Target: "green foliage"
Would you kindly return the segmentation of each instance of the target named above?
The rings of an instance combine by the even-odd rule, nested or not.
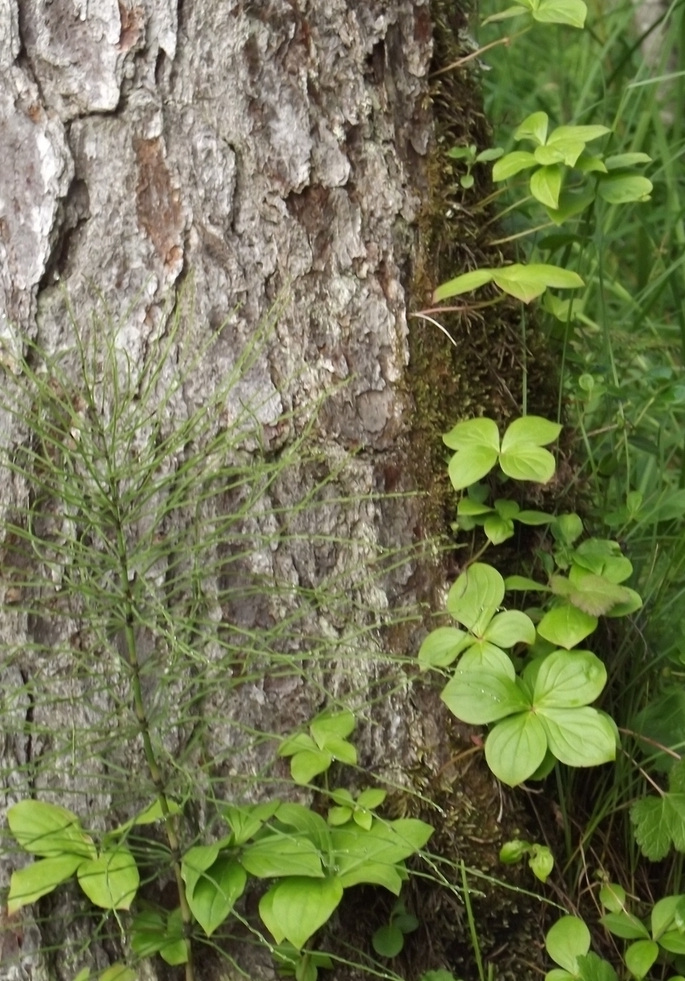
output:
[[[473,187],[474,181],[472,170],[475,164],[489,162],[496,160],[502,155],[503,151],[501,148],[491,148],[478,152],[477,148],[475,144],[461,147],[456,146],[451,148],[447,153],[448,157],[453,160],[463,161],[466,167],[466,174],[460,178],[460,184],[462,188],[467,189]]]
[[[375,931],[371,940],[375,951],[382,957],[392,958],[398,955],[403,948],[405,935],[414,931],[418,928],[419,922],[416,917],[408,913],[403,902],[399,900],[393,905],[388,923]]]
[[[636,840],[643,854],[651,861],[660,861],[666,857],[672,845],[678,852],[685,852],[685,761],[681,760],[671,768],[669,776],[669,792],[662,791],[658,796],[645,796],[636,801],[631,808],[630,817],[634,830]]]
[[[383,886],[398,896],[407,874],[405,860],[423,849],[434,829],[418,819],[383,820],[374,813],[387,796],[381,788],[367,788],[355,797],[343,787],[333,792],[328,822],[312,809],[301,804],[275,800],[253,805],[224,805],[222,813],[229,832],[212,844],[192,846],[182,857],[180,865],[184,902],[206,936],[212,936],[230,915],[252,878],[275,880],[259,901],[259,915],[278,945],[287,944],[298,955],[293,963],[286,956],[281,966],[291,965],[296,976],[313,977],[318,967],[327,966],[327,958],[313,959],[302,949],[335,912],[345,889],[361,883]],[[42,857],[12,875],[8,904],[10,914],[33,902],[76,874],[82,889],[93,904],[109,910],[129,909],[141,882],[134,852],[116,839],[135,826],[166,818],[157,801],[105,838],[100,851],[71,811],[43,802],[26,799],[8,811],[10,833],[26,851]],[[190,952],[181,907],[169,913],[147,908],[133,917],[131,947],[142,958],[158,953],[171,966],[187,963]],[[337,758],[349,751],[339,746],[356,725],[353,713],[324,711],[309,723],[313,744]],[[377,941],[387,952],[393,944],[391,935],[409,933],[417,924],[400,903],[395,906],[385,937]],[[280,743],[280,755],[293,755],[289,749],[299,745],[297,734]]]
[[[575,289],[583,286],[584,282],[578,274],[550,264],[533,264],[525,265],[517,263],[505,267],[490,269],[482,268],[458,276],[441,285],[434,291],[433,299],[435,303],[472,291],[492,282],[503,292],[527,303],[540,296],[549,288],[564,289]]]
[[[521,0],[521,2],[487,18],[483,23],[487,24],[519,17],[526,17],[541,23],[563,24],[582,29],[587,15],[587,7],[583,0]]]
[[[310,722],[310,734],[298,733],[282,741],[278,751],[280,756],[291,757],[291,772],[293,780],[297,783],[303,785],[309,784],[314,777],[327,771],[334,760],[353,765],[358,762],[355,747],[345,739],[354,730],[355,720],[351,711],[334,713],[323,713]]]
[[[456,451],[450,461],[448,471],[453,487],[460,491],[485,477],[498,463],[506,475],[519,480],[531,480],[546,484],[553,476],[555,465],[553,455],[543,447],[556,440],[561,430],[560,426],[535,416],[529,416],[514,421],[510,424],[501,440],[496,424],[492,420],[485,418],[473,419],[458,423],[442,438],[446,445]]]
[[[516,864],[526,855],[529,867],[535,876],[544,884],[554,868],[554,859],[550,849],[547,845],[533,844],[519,838],[505,843],[500,849],[499,860],[505,864]]]
[[[110,910],[129,909],[138,889],[140,879],[135,861],[129,849],[120,844],[106,845],[98,853],[92,838],[82,828],[77,816],[63,807],[35,800],[24,800],[8,810],[8,822],[10,830],[20,846],[30,853],[41,856],[39,860],[12,873],[8,898],[8,911],[10,915],[47,894],[76,874],[81,888],[94,905]]]

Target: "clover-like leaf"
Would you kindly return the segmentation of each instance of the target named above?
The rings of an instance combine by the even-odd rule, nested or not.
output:
[[[499,647],[510,648],[520,643],[534,644],[536,631],[533,623],[525,613],[515,610],[502,612],[494,616],[486,628],[483,639]]]
[[[533,13],[533,17],[537,22],[563,24],[580,29],[584,27],[587,11],[587,7],[583,0],[540,0],[539,4]]]
[[[591,651],[575,651],[571,652],[559,650],[548,655],[543,661],[538,670],[534,691],[534,703],[537,709],[542,706],[553,708],[572,708],[584,706],[597,698],[606,684],[607,672],[602,662]]]
[[[441,697],[451,712],[462,721],[476,725],[485,724],[497,721],[515,713],[527,710],[530,705],[520,687],[508,677],[487,671],[472,670],[464,672],[458,671],[441,693]]]
[[[585,613],[572,604],[564,604],[548,611],[537,626],[537,631],[540,636],[558,646],[570,649],[590,635],[597,627],[598,623],[597,618]]]
[[[574,976],[578,973],[577,957],[585,955],[589,951],[591,939],[589,930],[584,922],[577,917],[571,916],[565,916],[556,922],[546,935],[545,946],[550,957],[554,962]]]
[[[513,151],[499,159],[493,166],[492,177],[494,182],[499,182],[509,178],[524,170],[537,166],[538,162],[534,154],[526,151]]]
[[[433,293],[433,302],[439,302],[457,295],[472,291],[492,281],[493,277],[494,271],[490,269],[477,269],[470,272],[460,275],[445,283],[440,285]]]
[[[527,711],[516,714],[498,723],[488,735],[485,745],[485,754],[488,765],[498,779],[510,786],[516,786],[532,775],[542,762],[547,750],[547,741],[544,729],[534,712]]]
[[[439,627],[432,631],[422,643],[418,653],[418,663],[422,670],[445,667],[451,664],[466,647],[473,643],[473,638],[466,632],[453,627]]]
[[[537,715],[544,728],[550,749],[556,758],[567,765],[575,767],[586,767],[599,765],[614,760],[616,755],[616,736],[614,728],[606,716],[591,707],[569,708],[536,707]]]
[[[473,563],[466,571],[460,575],[450,589],[446,606],[451,616],[478,637],[482,637],[503,599],[505,591],[504,581],[500,573],[492,567],[484,563]]]
[[[539,145],[544,145],[547,139],[548,123],[548,117],[545,112],[539,111],[528,116],[520,125],[514,133],[514,139],[518,141],[525,139],[530,140]]]
[[[489,473],[497,461],[500,443],[498,428],[492,419],[478,418],[459,423],[442,438],[445,444],[456,451],[449,464],[448,473],[455,489],[460,490],[476,482]]]
[[[552,165],[540,167],[530,178],[530,190],[533,197],[546,207],[554,209],[558,207],[562,181],[562,170],[558,163],[552,163]],[[539,149],[549,149],[545,147]]]
[[[94,905],[110,910],[119,909],[128,910],[136,894],[140,882],[140,878],[135,859],[130,851],[121,844],[110,850],[104,850],[96,859],[83,861],[76,872],[81,888]]]

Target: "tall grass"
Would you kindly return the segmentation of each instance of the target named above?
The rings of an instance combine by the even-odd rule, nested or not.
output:
[[[651,201],[614,207],[600,201],[569,230],[546,227],[527,233],[546,222],[530,201],[506,214],[506,229],[517,238],[522,256],[575,268],[588,285],[567,324],[549,318],[545,323],[561,354],[560,406],[576,437],[577,483],[588,501],[587,523],[595,535],[620,539],[634,565],[634,584],[644,597],[644,607],[627,631],[606,630],[602,643],[613,680],[605,705],[623,729],[650,728],[641,712],[651,703],[658,717],[663,693],[683,689],[685,652],[685,173],[682,164],[685,148],[682,110],[685,87],[684,17],[682,3],[674,2],[664,14],[656,62],[646,63],[631,3],[591,3],[586,31],[542,25],[482,55],[491,70],[483,73],[487,111],[494,128],[494,144],[512,150],[511,133],[528,114],[544,109],[552,125],[597,123],[612,127],[606,153],[647,152],[654,160],[646,172],[655,186]],[[601,774],[560,773],[557,786],[565,834],[568,891],[596,884],[593,874],[629,878],[645,899],[648,889],[681,891],[681,859],[657,868],[640,859],[630,831],[627,806],[649,786],[637,765],[650,767],[650,747],[627,740],[619,764]],[[510,30],[510,22],[480,30],[481,45]],[[670,744],[683,753],[683,719],[675,718]],[[503,213],[511,200],[502,194]]]

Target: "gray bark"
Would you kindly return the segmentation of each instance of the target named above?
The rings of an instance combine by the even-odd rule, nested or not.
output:
[[[270,490],[244,531],[263,544],[243,560],[244,574],[314,590],[336,575],[352,603],[299,615],[295,636],[280,639],[292,652],[321,636],[347,648],[355,666],[312,668],[312,680],[269,673],[223,695],[213,688],[202,750],[216,757],[213,770],[191,755],[183,765],[197,767],[198,798],[219,774],[223,796],[242,791],[229,777],[256,770],[274,755],[273,741],[241,753],[242,728],[283,732],[322,707],[322,686],[335,695],[352,691],[360,705],[383,675],[380,637],[368,631],[403,592],[403,603],[412,604],[414,564],[406,560],[384,581],[359,574],[383,546],[411,546],[420,508],[416,500],[376,501],[389,465],[402,475],[396,490],[412,487],[401,445],[412,412],[404,381],[407,359],[406,288],[431,130],[426,101],[431,34],[427,0],[45,0],[1,0],[0,13],[0,334],[6,391],[21,377],[21,357],[31,339],[72,369],[75,322],[86,345],[117,323],[115,347],[135,365],[153,363],[170,331],[172,308],[179,297],[192,311],[168,359],[183,361],[219,330],[217,344],[169,403],[170,426],[187,418],[217,390],[279,298],[284,296],[274,326],[225,406],[229,418],[249,404],[261,429],[261,452],[283,454],[316,413],[311,439],[330,474],[327,507],[295,512],[288,527],[302,537],[285,548],[268,544],[275,509],[294,507],[322,476],[313,462],[297,464]],[[124,797],[145,770],[137,740],[120,747],[108,728],[128,710],[126,686],[111,652],[95,651],[95,632],[75,619],[31,616],[11,607],[11,579],[6,576],[0,639],[3,646],[3,805],[34,795],[76,809],[87,827],[104,830],[145,802]],[[2,979],[69,979],[85,964],[101,970],[117,956],[118,940],[92,940],[93,922],[77,918],[78,895],[67,890],[50,907],[53,923],[38,922],[29,909],[5,935]],[[361,759],[399,780],[418,755],[422,729],[402,691],[386,699],[377,722],[362,728]],[[274,592],[232,611],[232,623],[248,628],[277,623],[300,608],[296,592]],[[27,505],[29,489],[21,478],[7,474],[0,483],[0,506],[6,516]],[[28,440],[25,423],[5,410],[0,417],[1,443],[10,451]],[[168,724],[163,739],[168,758],[182,757],[192,727]],[[169,719],[188,686],[180,677],[159,696]],[[4,851],[0,888],[26,856]],[[77,633],[84,648],[76,662],[67,649]],[[143,977],[166,976],[159,958]],[[259,449],[250,442],[236,450],[244,460]],[[51,943],[66,944],[58,956],[43,951]],[[88,672],[74,670],[88,658]]]

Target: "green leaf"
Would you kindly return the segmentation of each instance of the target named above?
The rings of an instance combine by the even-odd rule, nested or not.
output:
[[[528,591],[551,592],[550,588],[531,579],[523,576],[514,575],[505,578],[505,589],[508,591]]]
[[[462,490],[488,474],[497,462],[497,453],[486,447],[474,447],[456,452],[451,459],[448,466],[448,475],[455,490]]]
[[[239,860],[247,872],[259,878],[275,878],[285,876],[300,876],[323,877],[319,849],[309,840],[301,836],[290,836],[283,834],[275,834],[249,845],[243,852]]]
[[[156,799],[136,816],[117,828],[110,832],[111,835],[119,835],[126,832],[135,826],[145,825],[157,822],[165,818],[160,800]],[[181,807],[175,802],[167,798],[167,806],[169,814],[177,814],[181,812]],[[95,852],[94,854],[88,857],[95,857]]]
[[[548,123],[548,117],[546,113],[542,112],[536,112],[526,118],[517,129],[514,134],[514,139],[518,141],[525,139],[529,139],[539,145],[544,145],[547,137]]]
[[[176,909],[166,917],[156,910],[147,910],[137,915],[133,920],[132,929],[131,946],[134,952],[141,958],[149,957],[158,952],[165,962],[173,966],[188,963],[188,944],[183,935],[183,925],[180,909]]]
[[[550,958],[557,964],[572,975],[576,975],[578,971],[577,957],[586,955],[590,948],[590,933],[585,923],[579,918],[572,916],[565,916],[556,922],[546,935],[545,945]]]
[[[595,616],[603,615],[619,604],[624,603],[630,600],[630,593],[626,588],[610,581],[604,575],[597,575],[577,566],[574,561],[569,574],[569,579],[565,580],[561,577],[553,577],[551,584],[554,592],[569,599],[572,604],[590,615]]]
[[[455,296],[472,291],[492,281],[494,270],[488,269],[477,269],[471,272],[463,274],[439,286],[433,293],[433,302],[437,303]]]
[[[538,672],[534,692],[534,707],[570,708],[584,706],[595,700],[604,688],[607,678],[606,669],[600,660],[590,651],[575,651],[571,652],[559,650],[547,656],[542,663]]]
[[[210,868],[218,857],[220,849],[218,843],[206,846],[194,846],[183,856],[181,864],[181,875],[186,887],[186,895],[191,896],[197,883],[204,871]]]
[[[544,728],[550,749],[561,762],[574,767],[583,767],[594,766],[614,760],[616,755],[616,735],[611,723],[603,714],[590,707],[572,708],[571,709],[538,707],[537,716]]]
[[[658,944],[650,940],[638,940],[627,947],[624,955],[624,959],[627,967],[631,974],[640,981],[644,978],[656,961],[659,951]]]
[[[316,751],[317,747],[311,736],[305,733],[295,733],[282,741],[278,749],[278,756],[283,757],[292,756],[299,752]]]
[[[589,953],[578,957],[579,977],[581,981],[617,981],[617,975],[611,964],[591,951]]]
[[[534,157],[537,163],[544,167],[559,164],[565,162],[565,155],[561,147],[555,147],[550,144],[537,147],[534,153]],[[581,152],[584,145],[580,144],[580,150],[577,152]]]
[[[457,673],[464,674],[470,674],[474,672],[484,672],[492,675],[509,678],[513,682],[516,676],[515,670],[512,661],[506,653],[488,641],[476,641],[462,657],[457,669]]]
[[[652,159],[648,154],[641,152],[634,152],[615,155],[607,157],[604,162],[608,170],[624,169],[632,167],[637,165],[650,163]]]
[[[516,520],[528,526],[540,526],[551,523],[554,519],[553,516],[542,512],[531,510],[522,510],[516,515]]]
[[[593,141],[611,132],[610,128],[603,125],[577,125],[575,126],[561,126],[555,129],[548,139],[548,144],[562,144],[568,141],[581,142],[585,144]]]
[[[584,285],[582,279],[575,273],[556,266],[544,264],[514,264],[495,271],[494,282],[504,291],[527,303],[539,296],[549,287],[560,288],[577,288]]]
[[[380,806],[385,800],[387,796],[387,792],[379,788],[369,788],[362,791],[357,798],[357,804],[361,807],[373,810]]]
[[[345,711],[333,712],[326,711],[315,717],[310,724],[310,731],[319,749],[328,749],[327,740],[333,737],[337,739],[344,739],[352,733],[356,724],[355,716],[350,710]]]
[[[459,576],[449,591],[446,606],[450,615],[478,637],[482,636],[504,598],[505,589],[502,577],[493,567],[483,563],[473,563],[466,571]]]
[[[332,850],[339,878],[345,888],[361,883],[381,884],[398,895],[402,882],[396,868],[398,863],[416,853],[425,845],[433,831],[431,826],[417,819],[401,819],[391,822],[375,822],[370,831],[365,831],[352,824],[331,830]]]
[[[372,945],[377,954],[383,957],[390,958],[397,956],[403,948],[404,944],[404,934],[397,926],[391,923],[384,926],[375,931],[372,937]]]
[[[259,804],[238,806],[234,805],[226,805],[222,810],[223,815],[231,827],[234,845],[239,845],[243,844],[255,835],[267,820],[274,815],[281,802],[277,799]]]
[[[558,646],[570,649],[590,635],[596,629],[598,622],[596,618],[587,614],[570,604],[564,604],[547,612],[537,627],[538,634],[545,639]]]
[[[117,962],[106,969],[103,973],[99,975],[99,981],[137,981],[137,975],[136,971],[120,962]]]
[[[494,616],[488,625],[484,634],[484,639],[501,648],[510,648],[520,643],[530,645],[534,643],[536,632],[535,626],[528,616],[520,611],[513,610],[500,613]]]
[[[653,907],[650,918],[651,922],[652,936],[653,940],[660,940],[661,936],[673,926],[676,914],[683,897],[680,895],[672,895],[661,898]]]
[[[631,807],[630,817],[636,841],[644,855],[651,861],[659,861],[666,857],[670,849],[672,840],[669,816],[665,798],[649,796],[640,799]]]
[[[558,164],[540,167],[530,178],[530,190],[532,195],[545,206],[554,209],[558,207],[562,178],[562,169]]]
[[[598,194],[608,203],[617,204],[644,201],[648,200],[653,188],[652,181],[640,175],[625,174],[618,172],[599,176]]]
[[[560,195],[557,209],[546,209],[549,217],[556,225],[560,226],[570,218],[582,213],[595,200],[595,193],[593,189],[584,188],[580,190],[575,190],[563,189]]]
[[[487,18],[482,22],[482,26],[492,23],[530,14],[530,10],[526,6],[514,5]],[[421,980],[425,981],[427,975]],[[438,972],[428,972],[431,973],[440,973]]]
[[[372,814],[368,811],[358,809],[353,812],[353,820],[359,827],[367,831],[371,829],[374,819]]]
[[[499,861],[505,864],[516,864],[525,855],[530,851],[531,847],[530,843],[525,840],[515,839],[504,844],[501,848],[499,854]]]
[[[631,727],[639,735],[646,737],[650,742],[640,742],[641,751],[650,759],[651,765],[657,770],[663,772],[669,771],[673,765],[673,757],[658,749],[659,745],[681,754],[685,751],[685,690],[678,688],[670,688],[648,704],[645,709],[634,718]]]
[[[550,452],[543,448],[527,444],[521,444],[500,454],[500,465],[505,474],[517,480],[526,480],[541,483],[547,483],[554,474],[556,465],[554,458]]]
[[[537,166],[537,161],[534,154],[526,151],[514,151],[502,157],[494,164],[492,172],[492,178],[494,182],[499,182],[509,178],[524,170]]]
[[[605,908],[612,912],[617,913],[622,911],[625,907],[627,896],[625,890],[620,885],[613,883],[602,885],[599,896],[600,901]]]
[[[247,880],[247,875],[243,867],[230,857],[222,854],[199,878],[192,893],[187,894],[187,901],[193,915],[208,936],[227,918],[236,901],[243,893]]]
[[[439,627],[432,631],[422,643],[418,653],[418,662],[421,670],[446,667],[452,663],[472,640],[468,634],[461,630],[451,627]]]
[[[523,445],[545,446],[555,441],[561,433],[562,426],[539,416],[530,415],[517,418],[508,426],[503,438],[501,448],[503,452],[509,451]],[[557,267],[540,267],[541,268],[554,269]]]
[[[537,878],[544,883],[552,872],[554,865],[554,859],[549,847],[535,844],[530,850],[529,865],[530,869]]]
[[[345,806],[334,806],[329,809],[327,816],[328,823],[333,826],[339,826],[344,824],[351,820],[354,812],[353,808]]]
[[[537,22],[563,24],[581,29],[584,27],[587,11],[587,7],[583,0],[542,0],[532,15]]]
[[[276,814],[278,821],[301,832],[313,843],[320,852],[327,852],[330,846],[329,830],[326,821],[309,807],[295,803],[282,803]]]
[[[79,866],[77,873],[78,880],[82,890],[94,905],[110,910],[117,909],[128,910],[141,882],[135,859],[127,847],[120,845],[111,850],[105,850],[95,859],[83,861]]]
[[[326,771],[330,766],[333,760],[332,753],[316,749],[296,753],[291,759],[291,773],[293,781],[300,785],[309,784],[315,776]]]
[[[72,853],[68,853],[35,861],[29,865],[12,873],[7,904],[8,915],[12,915],[25,906],[52,892],[58,885],[67,880],[75,873],[83,858]]]
[[[545,756],[547,745],[544,729],[536,716],[531,712],[523,712],[499,722],[488,735],[485,745],[485,754],[488,765],[497,778],[506,784],[513,787],[524,781],[538,768]]]
[[[24,800],[12,806],[7,813],[9,827],[15,839],[24,850],[47,858],[56,857],[68,853],[88,858],[95,858],[97,852],[91,837],[84,832],[76,814],[62,807],[37,800]]]
[[[313,879],[295,876],[287,879],[273,887],[266,893],[270,896],[268,913],[266,918],[262,906],[264,899],[260,904],[260,915],[279,943],[285,938],[300,951],[312,935],[326,923],[339,904],[343,894],[343,888],[338,878]]]
[[[479,418],[458,423],[442,440],[451,448],[457,451],[450,461],[448,472],[453,485],[458,491],[476,482],[488,473],[496,463],[499,447],[499,435],[496,424],[492,420]]]
[[[517,712],[526,711],[530,706],[518,685],[507,677],[495,675],[490,671],[475,671],[457,672],[441,693],[441,698],[453,714],[462,721],[475,725],[482,725],[497,721]]]
[[[595,156],[585,152],[578,158],[575,164],[575,169],[585,174],[590,173],[608,173],[607,168],[601,156]]]
[[[349,765],[357,765],[357,752],[355,746],[346,740],[332,735],[328,735],[325,740],[325,748],[323,752],[329,753],[333,759]],[[293,758],[293,764],[297,758],[297,756]]]
[[[569,513],[556,516],[551,529],[555,540],[571,545],[582,533],[584,529],[582,521],[578,515],[574,513]]]
[[[498,515],[490,515],[485,521],[483,526],[486,536],[491,543],[496,545],[502,543],[510,538],[514,536],[514,524],[512,520],[508,519],[504,519]]]
[[[664,933],[659,939],[659,945],[668,952],[681,955],[685,954],[685,935],[678,930],[674,930]]]

